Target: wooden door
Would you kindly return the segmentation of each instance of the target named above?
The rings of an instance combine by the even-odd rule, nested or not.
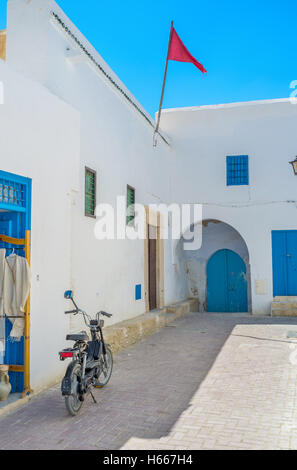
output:
[[[149,309],[152,310],[157,308],[157,231],[156,227],[149,225],[148,228],[148,257],[149,261],[148,265],[149,269]]]

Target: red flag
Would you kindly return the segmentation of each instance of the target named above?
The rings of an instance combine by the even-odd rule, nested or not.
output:
[[[207,72],[203,66],[203,65],[198,62],[190,53],[182,42],[180,38],[173,27],[172,28],[172,33],[170,46],[169,51],[168,60],[172,60],[176,61],[193,63],[202,73],[206,73]]]
[[[165,87],[167,72],[168,64],[168,60],[172,60],[176,61],[193,63],[203,74],[207,72],[203,65],[198,62],[190,53],[180,39],[175,30],[173,26],[173,20],[171,24],[169,39],[168,44],[167,55],[164,75],[159,108],[158,116],[153,138],[153,145],[156,146],[157,145],[156,134],[158,133],[160,121]]]

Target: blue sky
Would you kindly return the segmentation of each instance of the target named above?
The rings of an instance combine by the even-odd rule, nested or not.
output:
[[[252,100],[288,97],[291,91],[289,86],[291,81],[297,79],[297,0],[210,0],[206,1],[194,0],[114,0],[110,3],[99,0],[56,0],[59,5],[93,45],[151,115],[158,109],[166,55],[170,23],[173,19],[176,30],[190,52],[204,65],[208,72],[205,77],[194,65],[170,61],[164,103],[164,107],[179,107]],[[1,10],[0,28],[5,27],[5,0],[0,0]]]

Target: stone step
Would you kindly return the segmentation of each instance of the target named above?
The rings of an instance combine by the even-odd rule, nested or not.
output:
[[[271,305],[271,315],[274,316],[297,316],[297,297],[295,296],[276,296],[273,301]]]
[[[282,301],[288,302],[286,301],[293,302],[297,302],[297,296],[276,296],[273,298],[273,302],[284,302]]]
[[[297,308],[297,302],[272,302],[272,308],[280,309],[284,309]]]
[[[198,311],[198,300],[191,297],[190,299],[166,306],[162,308],[156,309],[141,315],[104,328],[104,337],[107,343],[109,343],[113,352],[117,352],[129,346],[154,333],[163,327],[169,324],[176,319],[181,317],[187,313]]]
[[[297,317],[297,308],[295,309],[289,309],[285,310],[283,309],[277,310],[279,309],[273,309],[271,312],[272,316],[292,316]]]

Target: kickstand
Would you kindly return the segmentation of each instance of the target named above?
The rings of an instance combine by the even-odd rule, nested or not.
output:
[[[90,388],[89,391],[92,397],[95,404],[97,404],[97,402]]]

